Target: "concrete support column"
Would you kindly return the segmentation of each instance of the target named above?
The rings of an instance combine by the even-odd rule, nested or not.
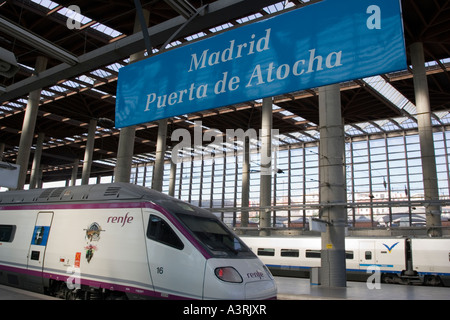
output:
[[[272,126],[272,122],[273,114],[272,116],[273,99],[271,98],[263,98],[262,113],[261,144],[261,155],[260,194],[260,207],[271,207],[271,198],[272,166],[272,138],[271,134]],[[270,230],[268,229],[271,225],[271,213],[270,209],[264,209],[260,211],[260,226],[261,230],[260,235],[265,236],[270,235]]]
[[[41,175],[40,166],[41,159],[42,155],[43,145],[45,137],[45,134],[42,132],[40,132],[37,139],[35,152],[34,155],[31,172],[30,176],[30,180],[29,189],[34,189],[38,187],[39,186],[38,182]]]
[[[172,161],[171,162],[170,174],[169,183],[169,196],[170,196],[174,197],[175,195],[176,174],[177,166],[176,162]]]
[[[158,121],[158,133],[156,149],[156,153],[155,166],[153,172],[152,185],[152,189],[156,190],[161,192],[163,184],[164,164],[166,148],[167,133],[167,129],[168,119],[163,119]]]
[[[120,133],[118,151],[116,169],[115,167],[114,180],[116,182],[125,182],[129,183],[131,175],[132,157],[134,152],[134,148],[135,132],[136,126],[132,126],[128,127],[122,128]]]
[[[331,287],[346,287],[346,279],[345,242],[346,210],[342,204],[346,202],[345,159],[345,151],[344,128],[341,113],[341,109],[340,88],[339,84],[336,84],[319,88],[320,149],[319,157],[320,203],[324,205],[321,218],[329,223],[326,228],[326,232],[322,233],[321,272],[321,282],[322,286]]]
[[[41,167],[38,172],[38,176],[37,183],[36,187],[39,189],[42,189],[43,185],[43,179],[42,181],[43,176],[43,172]]]
[[[243,210],[241,213],[241,227],[248,227],[249,219],[249,204],[250,182],[250,141],[249,137],[245,136],[244,139],[244,152],[243,156],[242,179],[242,190],[241,194],[242,194],[241,206]]]
[[[134,153],[134,149],[135,137],[136,126],[129,126],[131,127],[122,128],[120,132],[117,158],[117,162],[114,175],[114,182],[125,182],[129,183],[131,175],[132,158]],[[145,50],[134,54],[130,56],[130,64],[135,62],[141,59],[145,56]],[[138,16],[136,15],[134,27],[134,33],[140,32],[141,28]],[[143,13],[145,21],[148,26],[150,12],[147,10],[143,10]],[[148,53],[150,56],[151,52]]]
[[[423,44],[418,42],[411,45],[411,56],[413,68],[413,75],[418,125],[421,153],[423,175],[424,193],[425,200],[434,201],[439,200],[439,195],[435,156],[432,124],[431,117],[431,111],[424,55]],[[439,205],[426,206],[426,222],[429,236],[434,237],[442,237],[441,220],[441,209]]]
[[[71,178],[71,182],[70,185],[75,187],[77,178],[78,174],[79,160],[78,158],[74,160],[72,174]]]
[[[30,92],[25,112],[21,136],[20,138],[19,149],[17,157],[16,164],[20,165],[20,169],[17,190],[23,190],[25,184],[27,173],[31,147],[32,145],[40,100],[41,93],[41,89],[37,89],[37,90]],[[45,70],[47,65],[47,58],[40,56],[36,60],[35,72],[37,74]]]
[[[1,142],[0,145],[0,160],[1,162],[3,158],[3,154],[5,150],[5,143]]]
[[[88,136],[86,144],[83,164],[82,177],[82,185],[88,185],[90,176],[94,150],[95,139],[95,135],[97,126],[97,120],[93,119],[91,120],[90,120],[88,132]]]

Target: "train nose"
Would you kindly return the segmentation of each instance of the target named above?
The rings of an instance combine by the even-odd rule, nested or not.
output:
[[[245,288],[245,298],[251,300],[275,299],[277,292],[276,284],[272,275],[265,265],[261,263],[256,271],[245,274],[246,279]]]

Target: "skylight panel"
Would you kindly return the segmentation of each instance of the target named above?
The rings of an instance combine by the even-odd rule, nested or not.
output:
[[[413,120],[409,118],[407,118],[402,122],[401,123],[402,127],[404,130],[417,128],[418,126],[418,124]]]
[[[242,24],[259,18],[263,16],[261,15],[263,14],[257,13],[240,19],[235,20],[240,24]]]
[[[385,124],[389,122],[389,120],[375,120],[371,122],[376,123],[374,124],[378,125],[378,127],[382,128]]]
[[[66,91],[68,90],[64,88],[56,85],[49,88],[55,91],[60,92],[61,92],[61,93]]]
[[[109,93],[99,90],[95,88],[93,88],[90,90],[98,93],[102,95],[103,96],[109,96]]]
[[[188,41],[190,41],[195,40],[199,38],[203,37],[207,34],[203,32],[200,32],[186,37],[184,38]]]
[[[178,46],[182,44],[182,42],[178,40],[176,40],[166,45],[165,49],[167,50],[167,49]]]
[[[318,131],[312,130],[306,130],[302,136],[301,140],[307,142],[318,140],[320,136],[320,133]]]
[[[449,124],[450,122],[450,113],[447,113],[447,114],[439,119],[441,119],[441,123],[442,122],[445,124]]]
[[[11,103],[8,105],[6,105],[0,106],[0,110],[6,111],[8,112],[13,110],[14,109],[9,107],[9,106]],[[4,113],[3,111],[2,115]]]
[[[108,69],[116,72],[120,71],[118,70],[123,67],[123,65],[119,63],[114,63],[112,64],[107,66],[106,69]]]
[[[275,144],[276,142],[278,146],[287,145],[291,143],[292,139],[292,138],[287,135],[283,134],[280,134],[275,137]]]
[[[434,116],[435,114],[442,122],[442,118],[446,117],[449,113],[448,111],[436,111],[438,112],[434,112]]]
[[[50,10],[51,10],[57,7],[58,5],[57,3],[47,0],[33,0],[31,1],[42,6]]]
[[[293,132],[289,133],[290,136],[294,138],[299,139],[303,136],[302,135],[300,132]]]
[[[106,78],[111,76],[112,74],[106,71],[107,70],[100,69],[98,69],[93,71],[90,73],[101,78]]]
[[[105,34],[111,36],[109,37],[115,38],[121,35],[122,35],[122,33],[107,26],[101,23],[98,22],[90,27]]]
[[[430,62],[425,62],[425,67],[431,67],[436,66],[439,64],[435,61],[428,61]]]
[[[389,121],[385,123],[382,127],[385,131],[395,131],[401,129],[393,123]]]
[[[298,142],[302,140],[299,138],[297,138],[293,137],[292,133],[290,133],[287,137],[286,135],[284,139],[283,137],[283,141],[287,144],[293,144]]]
[[[234,26],[230,23],[227,23],[225,24],[211,28],[209,30],[214,33],[227,29],[232,27]]]
[[[95,80],[90,77],[84,76],[86,75],[82,75],[79,77],[76,78],[82,82],[86,83],[90,85],[93,85],[95,81]]]
[[[80,86],[80,84],[70,80],[63,82],[62,84],[65,86],[73,88],[79,88]]]
[[[80,13],[67,9],[69,8],[64,7],[57,11],[57,12],[62,15],[66,16],[67,18],[78,22],[82,25],[88,23],[92,21],[93,20],[85,16]]]
[[[440,122],[436,119],[433,117],[431,117],[432,123],[433,126],[437,126],[440,125]]]
[[[410,101],[396,89],[391,85],[384,80],[381,76],[376,76],[372,77],[364,78],[363,81],[367,83],[371,87],[377,91],[383,96],[390,101],[396,106],[400,109],[405,111],[411,114],[416,114],[416,108],[414,104]]]
[[[359,130],[355,127],[350,125],[345,125],[345,133],[352,136],[359,135],[363,134],[363,132]]]
[[[43,96],[51,97],[55,95],[55,93],[45,90],[41,90],[41,100],[45,97]]]
[[[94,20],[84,15],[80,12],[77,12],[69,9],[70,7],[61,6],[62,8],[57,11],[57,13],[62,15],[74,21],[78,22],[81,26],[93,22]],[[94,29],[111,37],[111,38],[115,38],[124,34],[107,26],[99,22],[97,22],[90,26],[90,28]],[[32,0],[33,2],[46,8],[50,11],[56,8],[60,5],[58,3],[47,0]]]
[[[368,125],[368,126],[364,128],[365,131],[369,133],[378,133],[382,131],[377,127],[371,124]]]
[[[268,14],[272,14],[286,9],[294,6],[294,4],[288,1],[283,1],[278,3],[277,3],[264,8],[263,10],[267,12]]]
[[[393,118],[394,121],[404,129],[405,129],[405,127],[408,123],[409,118],[407,117],[395,117],[397,118]]]
[[[291,116],[295,114],[287,110],[283,110],[285,111],[282,111],[279,113],[285,116]]]
[[[93,162],[98,164],[114,167],[116,165],[115,161],[99,160],[93,160]]]
[[[7,103],[9,104],[7,105],[2,106],[2,108],[9,109],[9,110],[13,110],[14,107],[19,108],[23,108],[23,105],[15,102],[9,102],[11,103]],[[8,107],[13,107],[11,108]]]

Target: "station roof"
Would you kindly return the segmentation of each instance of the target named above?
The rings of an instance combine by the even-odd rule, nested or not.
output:
[[[90,119],[98,119],[92,175],[110,175],[115,167],[120,130],[114,128],[115,99],[118,70],[129,63],[129,54],[146,49],[140,33],[133,35],[136,8],[132,0],[110,1],[81,0],[76,2],[81,14],[75,22],[67,9],[75,2],[62,0],[0,0],[0,47],[15,53],[20,68],[13,78],[0,77],[0,141],[6,144],[3,160],[15,164],[28,94],[32,90],[42,88],[36,131],[46,133],[41,163],[44,181],[61,180],[70,176],[75,158],[83,160]],[[412,69],[341,83],[342,112],[348,137],[353,137],[417,129],[417,124]],[[417,1],[413,0],[402,0],[403,14],[408,60],[410,66],[409,46],[418,41],[423,42],[427,66],[431,106],[434,124],[447,126],[450,121],[450,0]],[[280,11],[307,5],[317,1],[239,0],[188,0],[195,10],[209,6],[178,32],[168,47],[172,47],[259,19]],[[280,140],[282,144],[318,142],[319,138],[318,94],[316,88],[274,97],[273,126],[280,131]],[[168,147],[172,144],[169,134],[178,128],[193,129],[193,121],[202,121],[203,129],[212,128],[221,130],[241,128],[261,128],[261,101],[251,101],[245,103],[176,117],[169,119]],[[175,8],[174,3],[186,4],[186,0],[141,0],[142,7],[150,11],[150,36],[155,53],[187,21]],[[134,163],[151,162],[154,158],[158,126],[156,122],[139,125],[136,132]],[[47,69],[38,77],[33,75],[38,55],[48,58]],[[70,29],[67,23],[78,23],[80,28]],[[170,146],[166,156],[170,157]]]

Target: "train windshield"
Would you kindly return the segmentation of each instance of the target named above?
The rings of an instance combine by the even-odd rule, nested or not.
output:
[[[163,200],[156,201],[161,205],[181,220],[190,231],[205,247],[215,257],[226,257],[231,258],[256,257],[253,253],[240,239],[209,211],[202,209],[180,201],[171,201]]]
[[[183,214],[182,213],[179,217],[201,242],[217,257],[231,257],[253,256],[253,254],[246,245],[215,218],[207,218]]]

